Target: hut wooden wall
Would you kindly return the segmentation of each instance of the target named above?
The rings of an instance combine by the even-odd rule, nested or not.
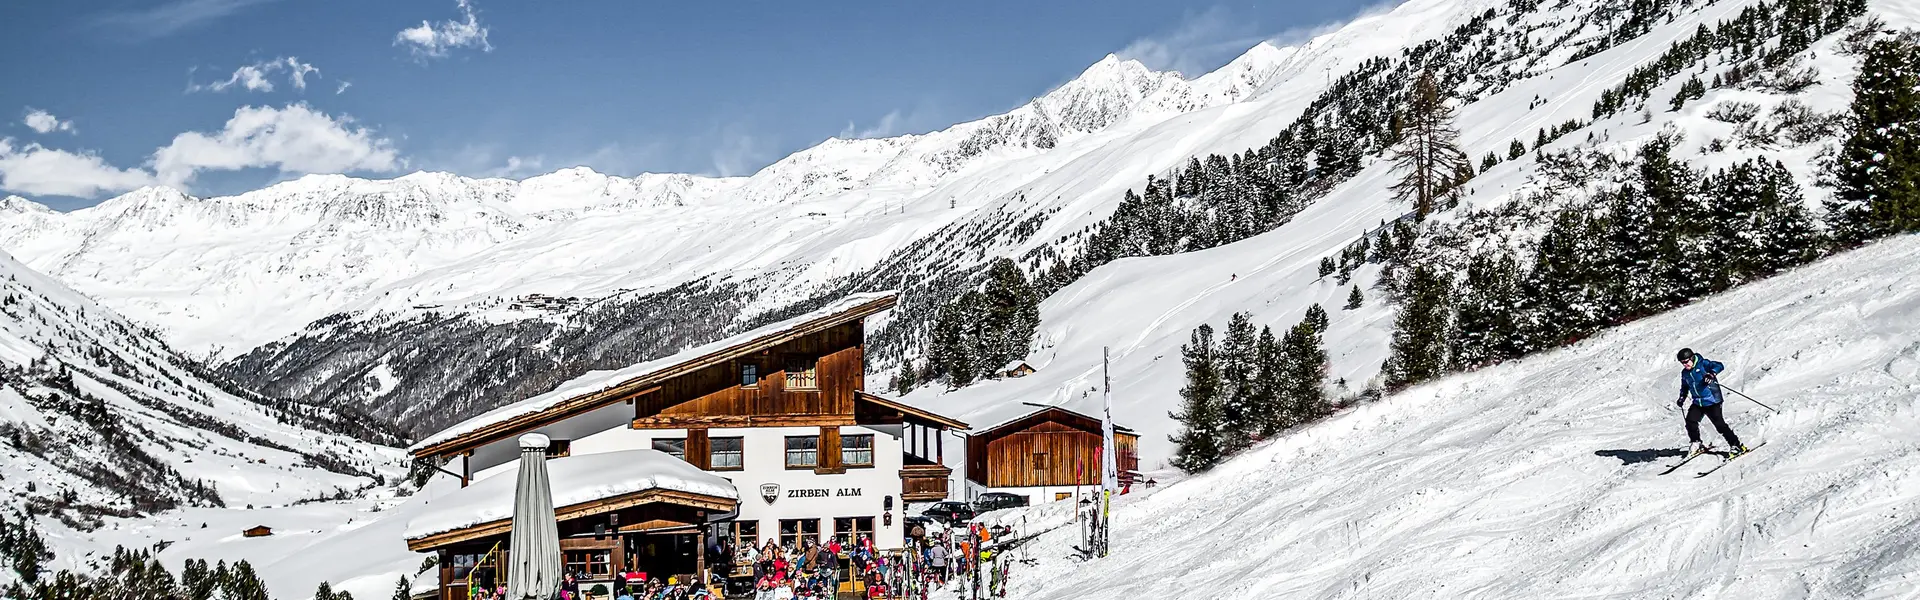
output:
[[[636,426],[667,428],[698,426],[701,417],[847,417],[850,421],[855,409],[854,392],[864,389],[863,326],[858,321],[782,344],[770,350],[708,367],[664,383],[658,391],[636,397]],[[787,389],[785,367],[789,355],[816,359],[816,390]],[[741,364],[758,364],[758,384],[752,387],[741,386]]]
[[[1054,422],[1043,422],[990,441],[985,450],[989,487],[1014,487],[1056,485],[1079,485],[1098,484],[1100,480],[1100,465],[1098,454],[1102,441],[1101,436]],[[1035,454],[1044,454],[1037,465]]]

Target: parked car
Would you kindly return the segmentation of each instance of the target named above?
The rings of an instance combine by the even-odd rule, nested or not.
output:
[[[1002,509],[1029,506],[1029,500],[1027,496],[1003,492],[985,493],[976,499],[973,507],[976,513],[982,513]]]
[[[972,506],[965,502],[952,501],[938,502],[930,507],[922,514],[926,517],[944,522],[950,526],[963,524],[972,520],[977,513]]]

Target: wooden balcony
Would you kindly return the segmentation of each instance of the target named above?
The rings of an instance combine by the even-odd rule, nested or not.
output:
[[[903,485],[902,500],[906,502],[933,502],[947,499],[951,469],[940,465],[920,464],[906,466],[900,471]]]

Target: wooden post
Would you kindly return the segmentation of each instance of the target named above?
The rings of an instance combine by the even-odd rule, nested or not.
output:
[[[473,450],[468,450],[462,453],[462,464],[461,487],[467,487],[471,482],[471,458],[473,454]]]
[[[935,429],[936,443],[936,450],[937,454],[936,463],[940,465],[944,466],[944,430]]]
[[[707,527],[705,521],[704,513],[700,513],[699,519],[700,523],[697,527],[696,571],[693,584],[701,589],[707,587],[706,540]]]

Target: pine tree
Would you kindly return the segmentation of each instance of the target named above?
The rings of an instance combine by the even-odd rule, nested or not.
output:
[[[335,596],[328,582],[322,580],[318,585],[312,600],[334,600]]]
[[[973,345],[976,349],[976,369],[980,375],[995,376],[1001,366],[1025,357],[1038,324],[1038,298],[1021,269],[1010,259],[1002,257],[992,262],[988,270],[984,289],[977,298],[980,332]]]
[[[257,575],[247,560],[240,560],[233,565],[223,588],[224,600],[268,600],[269,595],[264,583]]]
[[[901,361],[901,367],[893,382],[896,393],[903,396],[911,392],[917,383],[911,360],[903,357]]]
[[[1487,171],[1497,166],[1501,161],[1495,152],[1488,152],[1481,162],[1480,171],[1483,172]]]
[[[1783,163],[1757,160],[1756,180],[1761,182],[1759,196],[1762,200],[1760,208],[1752,220],[1753,226],[1743,263],[1750,269],[1748,276],[1764,276],[1816,260],[1827,243],[1807,209],[1801,188]]]
[[[1182,348],[1182,355],[1187,374],[1187,384],[1179,391],[1183,402],[1182,410],[1171,414],[1173,419],[1181,424],[1181,431],[1170,439],[1177,445],[1172,463],[1177,467],[1189,473],[1204,471],[1218,464],[1224,457],[1219,438],[1221,431],[1220,396],[1221,378],[1215,358],[1212,330],[1209,325],[1202,324],[1193,331],[1189,343]]]
[[[1554,214],[1552,222],[1537,243],[1531,266],[1520,279],[1514,321],[1519,334],[1521,352],[1530,352],[1558,347],[1608,322],[1617,313],[1614,275],[1610,271],[1616,259],[1607,253],[1608,218],[1575,210],[1563,210]]]
[[[411,587],[410,582],[406,576],[402,575],[399,579],[390,600],[411,600]]]
[[[1486,365],[1517,355],[1518,333],[1514,318],[1517,306],[1517,262],[1511,253],[1501,250],[1476,253],[1469,258],[1465,278],[1459,289],[1449,353],[1450,370],[1466,370]]]
[[[1220,445],[1224,453],[1233,454],[1249,446],[1258,428],[1253,416],[1258,410],[1253,407],[1257,371],[1256,352],[1257,337],[1247,313],[1237,312],[1232,315],[1223,335],[1216,358],[1221,376],[1221,425]]]
[[[971,373],[975,370],[965,343],[965,321],[971,317],[959,302],[952,302],[941,308],[931,329],[928,350],[928,368],[936,377],[945,378],[950,386],[958,387],[971,382]]]
[[[1416,83],[1407,104],[1406,126],[1399,142],[1392,148],[1391,158],[1401,178],[1391,187],[1397,200],[1414,205],[1417,219],[1429,215],[1443,196],[1465,180],[1461,174],[1471,171],[1470,160],[1457,144],[1459,135],[1453,124],[1454,110],[1449,104],[1431,71],[1422,74]]]
[[[1414,269],[1409,275],[1405,299],[1396,318],[1390,346],[1390,355],[1385,368],[1389,386],[1396,387],[1421,383],[1440,376],[1449,362],[1447,356],[1451,309],[1451,284],[1448,276],[1429,267],[1421,266]]]
[[[1280,343],[1281,363],[1284,367],[1281,392],[1285,426],[1291,427],[1314,421],[1330,412],[1325,392],[1327,366],[1327,356],[1323,348],[1320,329],[1310,322],[1304,320],[1287,331]]]
[[[4,558],[21,582],[30,585],[37,583],[44,565],[53,558],[53,552],[39,533],[30,516],[16,513],[11,519],[0,521],[0,558]]]
[[[1324,333],[1330,324],[1328,313],[1324,310],[1320,304],[1316,303],[1309,307],[1305,314],[1305,322],[1312,325],[1317,332]]]
[[[1853,83],[1852,124],[1835,163],[1833,177],[1837,189],[1828,204],[1826,219],[1835,241],[1847,247],[1898,232],[1920,230],[1920,47],[1902,39],[1890,37],[1874,41],[1868,49]]]
[[[1706,88],[1703,82],[1695,75],[1682,85],[1670,102],[1671,111],[1678,111],[1689,101],[1704,97]]]
[[[1334,260],[1330,257],[1323,257],[1319,265],[1319,276],[1323,278],[1335,272],[1336,268]]]
[[[1255,434],[1262,439],[1270,438],[1283,428],[1282,383],[1285,366],[1282,351],[1270,328],[1263,326],[1256,342],[1255,360],[1256,366],[1253,394],[1250,402],[1251,418],[1256,425]]]
[[[1354,285],[1349,295],[1347,302],[1342,310],[1352,310],[1362,307],[1364,299],[1358,285]]]
[[[1713,256],[1725,264],[1713,279],[1716,291],[1810,261],[1817,256],[1823,242],[1806,209],[1800,188],[1783,164],[1763,159],[1739,164],[1710,178],[1707,188],[1712,199],[1709,231],[1713,239],[1707,244],[1718,250]]]
[[[1507,159],[1512,160],[1518,159],[1526,155],[1527,149],[1524,143],[1515,138],[1510,144]]]
[[[184,563],[181,578],[181,586],[188,600],[211,600],[220,583],[215,579],[207,564],[204,560],[190,558]]]
[[[1721,268],[1717,259],[1699,253],[1721,251],[1698,242],[1702,237],[1697,229],[1709,220],[1697,196],[1700,187],[1696,173],[1671,156],[1674,140],[1663,134],[1643,145],[1639,154],[1636,180],[1615,194],[1609,213],[1609,246],[1603,254],[1612,257],[1613,285],[1609,304],[1600,316],[1603,320],[1644,316],[1682,303],[1692,296],[1711,289],[1712,274],[1706,271]]]

